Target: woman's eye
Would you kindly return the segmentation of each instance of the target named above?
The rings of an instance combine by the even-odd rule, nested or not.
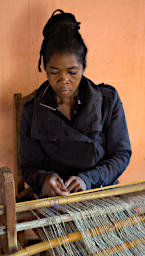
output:
[[[71,72],[70,70],[69,74],[74,75],[78,72]]]
[[[56,75],[54,74],[58,74],[58,72],[50,72],[50,73]]]

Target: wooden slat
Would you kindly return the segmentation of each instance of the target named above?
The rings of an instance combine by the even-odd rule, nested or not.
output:
[[[34,210],[35,209],[49,207],[60,205],[77,202],[79,201],[92,200],[96,198],[100,198],[118,195],[141,191],[145,190],[145,180],[141,180],[133,183],[128,183],[115,185],[103,187],[104,188],[99,188],[87,191],[79,192],[70,194],[67,196],[61,197],[63,196],[56,197],[52,197],[23,202],[19,203],[16,203],[16,213],[17,213]],[[0,204],[0,215],[4,215],[4,206]]]
[[[30,94],[23,97],[21,93],[18,93],[14,94],[14,118],[15,130],[14,143],[15,147],[14,156],[14,175],[15,185],[16,197],[20,200],[26,195],[24,194],[29,194],[29,191],[25,191],[24,185],[24,181],[19,167],[20,163],[19,151],[20,137],[20,123],[22,108],[24,103],[29,100],[32,99],[36,92],[36,90]],[[23,193],[20,195],[21,191]]]
[[[73,193],[63,197],[62,196],[58,197],[41,199],[37,200],[29,201],[21,203],[17,203],[16,206],[16,210],[17,214],[19,212],[28,211],[34,209],[49,207],[66,204],[69,203],[74,203],[79,201],[92,200],[98,198],[100,198],[112,196],[124,194],[145,190],[145,181],[140,181],[142,182],[128,183],[121,185],[117,185],[109,186],[102,188],[95,189],[83,192]]]
[[[24,190],[24,183],[19,167],[19,136],[20,126],[20,122],[22,107],[22,94],[20,93],[16,93],[18,94],[14,94],[14,123],[15,127],[14,142],[15,147],[14,156],[14,174],[15,186],[16,196],[22,191]]]

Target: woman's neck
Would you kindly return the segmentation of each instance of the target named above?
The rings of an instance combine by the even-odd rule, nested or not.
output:
[[[79,92],[78,88],[77,90],[74,94],[69,97],[63,97],[56,95],[56,99],[58,106],[61,105],[65,105],[70,106],[70,107],[74,105],[75,99],[75,98],[78,94],[78,90]]]
[[[74,104],[74,97],[70,98],[64,98],[57,96],[56,99],[58,106],[61,105],[66,105],[70,106]]]
[[[73,97],[62,97],[56,96],[56,100],[58,105],[58,110],[62,112],[68,119],[71,119],[72,114],[74,109],[75,103],[75,98],[78,94],[78,89],[77,92],[73,95],[71,96]]]

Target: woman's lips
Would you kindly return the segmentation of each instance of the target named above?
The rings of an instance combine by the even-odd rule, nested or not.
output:
[[[64,95],[71,93],[70,92],[70,90],[66,89],[64,90],[59,90],[58,93]]]

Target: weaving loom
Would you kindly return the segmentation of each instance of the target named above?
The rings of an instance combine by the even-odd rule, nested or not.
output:
[[[28,229],[36,229],[38,234],[43,242],[23,249],[13,254],[14,255],[31,255],[48,250],[50,255],[86,255],[138,255],[145,255],[145,181],[140,182],[136,182],[133,184],[112,186],[88,191],[71,194],[66,197],[48,198],[15,204],[15,208],[17,219],[20,222],[16,224],[16,232]],[[0,227],[0,233],[1,235],[6,233],[6,227],[4,225]],[[4,210],[1,205],[0,214],[4,214]],[[24,215],[28,221],[23,222]]]

